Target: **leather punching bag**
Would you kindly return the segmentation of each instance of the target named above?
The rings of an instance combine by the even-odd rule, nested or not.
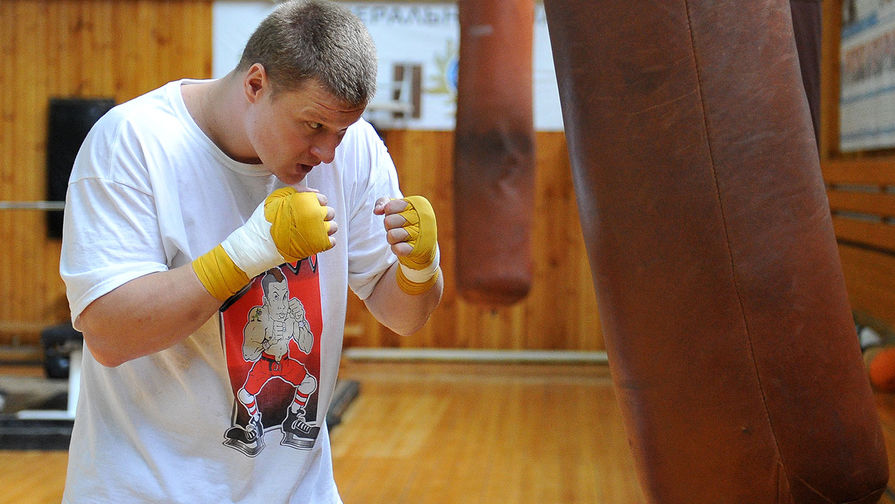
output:
[[[888,472],[884,442],[851,317],[794,42],[790,8],[786,0],[686,0],[610,2],[583,0],[545,0],[575,187],[615,388],[645,496],[653,503],[872,503],[884,493]]]
[[[459,4],[460,44],[457,115],[455,145],[454,204],[458,291],[466,300],[493,305],[511,304],[524,298],[530,289],[532,272],[530,242],[534,186],[534,144],[532,80],[533,0],[461,0]]]
[[[822,7],[821,0],[789,0],[792,17],[796,47],[799,58],[801,75],[807,97],[816,139],[819,144],[820,122],[820,58],[822,39]]]

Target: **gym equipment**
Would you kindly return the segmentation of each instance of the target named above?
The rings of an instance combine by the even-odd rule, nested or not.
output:
[[[685,2],[604,2],[544,0],[547,15],[580,216],[599,305],[611,371],[644,494],[651,503],[872,503],[885,492],[888,470],[884,441],[853,325],[819,164],[809,109],[799,71],[790,7],[786,0],[693,0]]]
[[[511,304],[524,298],[530,289],[532,273],[530,236],[533,210],[534,170],[535,165],[532,90],[533,0],[503,0],[505,1],[459,2],[460,34],[457,117],[455,139],[454,199],[457,290],[466,300],[487,304]]]
[[[48,327],[41,331],[41,342],[44,353],[44,368],[46,376],[52,379],[68,379],[78,372],[79,362],[71,363],[72,359],[78,360],[83,347],[83,334],[79,331],[75,330],[70,322]]]
[[[0,403],[0,449],[29,450],[68,450],[77,405],[83,342],[83,335],[72,327],[70,322],[48,327],[41,332],[41,339],[45,354],[45,371],[49,380],[30,379],[13,400],[8,400],[5,408]],[[329,429],[339,425],[345,412],[360,392],[359,382],[352,380],[338,380],[326,416],[326,421]],[[31,409],[18,409],[16,402],[25,404]],[[61,380],[67,380],[65,390],[60,392]]]
[[[9,401],[0,411],[0,449],[31,450],[63,450],[68,448],[78,397],[83,341],[83,335],[68,323],[48,327],[41,331],[41,340],[44,351],[44,368],[47,379],[21,378],[20,389],[15,395],[15,401]]]
[[[79,149],[90,129],[98,119],[116,104],[113,98],[56,97],[49,100],[46,169],[46,198],[52,202],[64,201],[73,164]],[[46,213],[47,235],[51,238],[62,238],[63,213]],[[63,208],[51,208],[56,211]]]

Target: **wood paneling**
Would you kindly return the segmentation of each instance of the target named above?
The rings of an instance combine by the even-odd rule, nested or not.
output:
[[[564,135],[560,133],[541,132],[536,135],[537,161],[532,238],[534,271],[532,288],[527,298],[512,306],[489,306],[470,303],[457,295],[453,273],[460,267],[475,268],[475,264],[457,265],[455,260],[452,187],[453,173],[453,132],[388,131],[385,139],[396,164],[404,194],[424,194],[430,199],[438,217],[439,237],[445,281],[445,294],[441,305],[424,328],[410,337],[402,338],[375,323],[353,296],[350,304],[348,346],[517,349],[602,350],[603,344],[592,281],[579,221]],[[489,239],[487,218],[480,225],[481,239]]]
[[[183,77],[209,77],[211,73],[211,1],[89,0],[0,0],[0,200],[45,200],[45,168],[48,101],[52,97],[111,97],[120,103],[171,80]],[[68,316],[68,306],[64,296],[64,287],[58,274],[60,242],[46,238],[44,213],[36,211],[0,211],[0,300],[0,343],[14,341],[34,341],[41,327],[65,320]]]
[[[886,251],[890,251],[895,250],[895,226],[880,222],[869,222],[857,219],[834,217],[833,221],[835,232],[840,241],[840,245],[844,242],[856,243],[874,248],[882,249]]]
[[[895,328],[895,255],[841,243],[839,248],[849,297],[853,308],[863,323],[871,325],[884,324],[879,329],[885,330],[886,326]]]
[[[59,96],[112,96],[119,103],[180,77],[208,77],[211,73],[211,1],[87,0],[0,0],[0,182],[0,200],[43,200],[48,98]],[[489,307],[470,304],[456,295],[452,278],[456,270],[452,194],[453,132],[389,131],[386,140],[398,166],[403,192],[429,196],[438,214],[446,290],[443,303],[423,330],[404,339],[378,325],[354,296],[350,295],[346,344],[356,346],[600,350],[603,346],[589,268],[584,251],[563,133],[540,133],[537,137],[537,181],[533,235],[534,279],[529,298],[511,307]],[[68,307],[58,269],[59,241],[46,239],[43,213],[34,211],[1,211],[0,216],[0,243],[5,244],[0,260],[0,344],[15,338],[35,342],[40,328],[67,319]],[[481,222],[482,239],[488,239],[488,222]]]
[[[895,216],[895,194],[887,193],[873,193],[851,192],[834,189],[831,189],[827,192],[831,209],[868,214],[878,214],[885,217],[890,217]]]
[[[822,171],[828,195],[850,302],[857,317],[866,323],[871,322],[888,331],[895,326],[895,206],[895,156],[891,149],[868,152],[840,152],[839,147],[839,54],[842,0],[823,1],[822,61],[821,66],[821,116],[820,155]]]
[[[895,159],[888,157],[855,157],[847,159],[825,159],[822,163],[835,233],[839,243],[839,250],[849,299],[856,317],[863,324],[875,325],[877,330],[891,333],[895,327],[895,190]]]
[[[852,184],[874,186],[883,186],[892,184],[895,179],[895,159],[886,157],[882,158],[864,157],[866,158],[842,159],[827,159],[822,161],[822,171],[825,182],[832,185],[845,185]]]

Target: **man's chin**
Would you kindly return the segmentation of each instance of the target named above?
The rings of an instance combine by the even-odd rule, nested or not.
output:
[[[295,166],[288,170],[284,170],[282,173],[278,174],[278,178],[283,182],[289,185],[294,185],[299,183],[305,179],[307,175],[311,172],[314,166],[301,164]]]
[[[298,184],[303,181],[306,177],[305,173],[289,173],[285,174],[276,174],[277,178],[282,182],[287,185],[293,186]]]

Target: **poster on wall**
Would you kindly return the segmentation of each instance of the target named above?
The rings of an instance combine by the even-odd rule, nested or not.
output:
[[[840,150],[844,152],[895,147],[895,0],[842,0],[842,24],[840,54]]]
[[[376,44],[379,58],[377,92],[364,117],[384,129],[453,130],[455,125],[458,59],[459,53],[459,16],[457,3],[416,3],[340,2],[358,16],[366,25]],[[213,4],[213,77],[221,77],[231,70],[239,60],[243,46],[256,26],[276,5],[268,0],[258,1],[219,0]],[[559,131],[563,129],[558,89],[555,76],[545,13],[542,5],[537,5],[535,11],[533,61],[534,115],[535,128],[540,131]]]

